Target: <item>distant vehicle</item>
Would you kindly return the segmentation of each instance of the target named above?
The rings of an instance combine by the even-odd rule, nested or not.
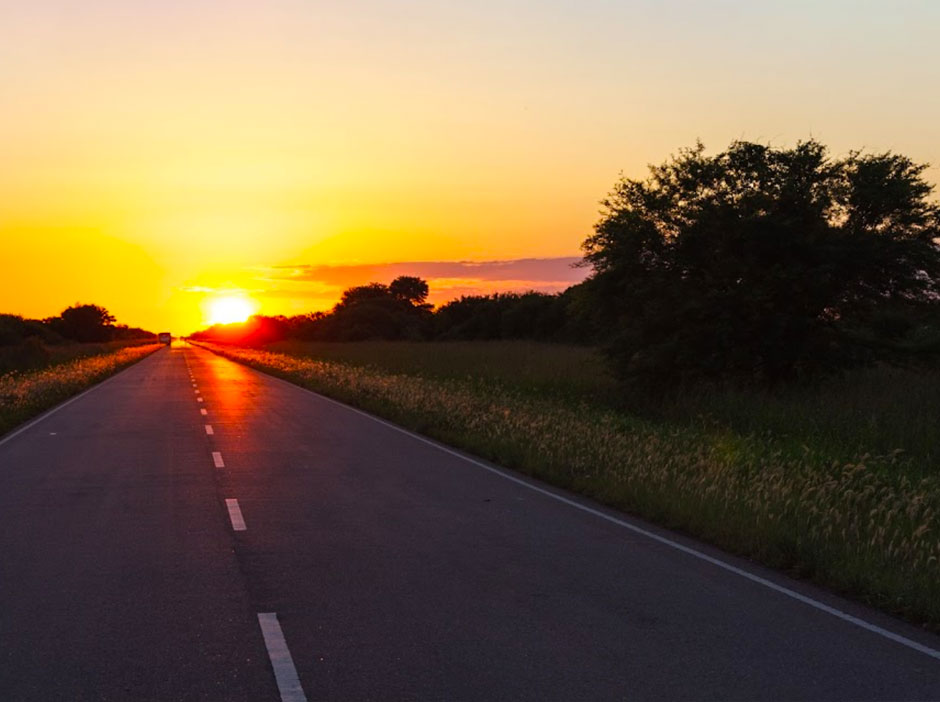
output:
[[[170,345],[172,338],[171,333],[167,332],[162,332],[158,334],[158,338],[159,342],[165,344]]]

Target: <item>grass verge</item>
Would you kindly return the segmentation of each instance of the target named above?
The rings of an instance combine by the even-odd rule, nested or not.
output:
[[[162,344],[131,345],[116,349],[105,347],[99,355],[81,357],[36,371],[0,374],[0,437],[23,422],[93,385],[161,348]]]
[[[791,444],[766,433],[741,434],[715,422],[654,421],[581,398],[537,394],[508,382],[487,382],[479,377],[449,378],[438,374],[412,375],[364,365],[250,349],[205,345],[217,353],[392,420],[404,426],[538,478],[797,575],[812,580],[935,630],[940,630],[940,543],[937,539],[940,477],[910,470],[902,453],[862,454],[836,460],[828,449],[802,445],[797,453]],[[422,353],[435,353],[427,344]]]

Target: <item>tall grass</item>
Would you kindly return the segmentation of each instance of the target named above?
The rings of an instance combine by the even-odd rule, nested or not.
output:
[[[12,372],[35,370],[82,358],[109,353],[128,346],[146,345],[154,343],[153,339],[138,339],[103,342],[74,342],[51,344],[45,343],[36,337],[30,337],[17,344],[0,346],[0,375]]]
[[[775,566],[809,578],[940,630],[940,522],[940,475],[914,475],[902,452],[860,453],[847,460],[834,460],[827,449],[801,444],[798,452],[767,433],[741,433],[728,428],[736,422],[760,424],[759,417],[740,418],[720,403],[715,412],[727,421],[656,421],[592,402],[586,394],[578,400],[531,392],[531,386],[505,379],[486,383],[493,370],[481,367],[476,378],[444,377],[437,344],[421,346],[440,370],[421,375],[393,372],[374,364],[352,364],[242,348],[210,347],[218,353],[389,418],[401,424],[500,463]],[[673,407],[678,417],[689,408]]]
[[[526,341],[449,342],[397,342],[377,341],[355,342],[305,342],[287,341],[270,345],[269,350],[401,374],[440,379],[457,379],[472,383],[483,382],[522,392],[596,403],[613,403],[616,399],[616,386],[601,355],[595,349],[587,347]]]
[[[772,392],[729,388],[685,393],[645,408],[651,415],[674,421],[723,427],[741,434],[756,434],[775,441],[783,448],[799,453],[804,445],[820,453],[847,460],[856,455],[897,453],[902,460],[892,470],[902,470],[910,475],[940,475],[940,450],[938,424],[940,416],[940,372],[920,369],[882,366],[852,371],[815,384],[784,388]]]
[[[84,356],[39,370],[0,375],[0,436],[27,419],[49,408],[164,346],[151,343],[107,349],[97,355]]]
[[[903,470],[913,477],[940,473],[940,445],[937,419],[940,415],[940,372],[886,367],[861,369],[811,385],[788,387],[773,391],[733,388],[711,388],[659,397],[638,397],[625,394],[610,374],[600,352],[588,347],[520,341],[476,342],[375,342],[346,343],[324,342],[284,342],[269,346],[270,350],[393,373],[435,379],[452,379],[544,397],[551,397],[614,410],[670,426],[684,426],[714,433],[755,435],[793,457],[801,456],[806,445],[815,453],[845,462],[865,453],[877,455],[898,454],[899,462],[891,470]]]

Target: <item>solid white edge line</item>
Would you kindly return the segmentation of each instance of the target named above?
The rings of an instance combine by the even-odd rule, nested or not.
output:
[[[213,435],[214,431],[212,425],[206,423],[205,427],[205,431],[207,435]]]
[[[237,499],[227,498],[225,500],[231,523],[234,531],[246,531],[247,528]]]
[[[217,451],[213,451],[212,454],[213,461],[216,468],[221,468],[225,467],[223,459],[221,453]]]
[[[267,652],[275,675],[275,679],[282,702],[306,702],[306,697],[298,677],[295,666],[278,620],[276,613],[258,613],[258,618]]]
[[[709,563],[825,613],[931,657],[940,661],[940,651],[871,623],[762,577],[708,555],[702,552],[591,507],[528,482],[418,434],[357,408],[270,374],[264,373],[250,366],[246,366],[264,376],[313,395],[321,399],[363,416],[396,431],[503,478],[582,511],[588,513],[703,561]]]
[[[86,395],[102,387],[145,360],[164,349],[159,349],[150,353],[110,376],[100,381],[76,395],[45,411],[36,417],[1,438],[0,439],[0,445],[4,444],[15,437],[31,428]]]

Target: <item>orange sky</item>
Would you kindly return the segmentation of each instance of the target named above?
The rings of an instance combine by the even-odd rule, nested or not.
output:
[[[739,137],[784,144],[813,135],[842,153],[851,148],[888,149],[940,164],[940,97],[936,85],[940,4],[932,2],[693,2],[482,0],[476,3],[267,1],[37,1],[0,6],[0,281],[0,311],[43,317],[77,301],[102,303],[126,323],[187,333],[205,323],[212,298],[228,294],[247,296],[265,313],[295,313],[328,306],[342,287],[401,269],[368,266],[404,262],[512,261],[576,256],[597,215],[598,203],[622,170],[633,177],[699,137],[714,150]],[[433,269],[434,299],[475,290],[560,289],[584,272],[559,274],[557,260],[519,275],[502,265],[479,271]],[[282,276],[283,270],[314,271],[327,278]]]

